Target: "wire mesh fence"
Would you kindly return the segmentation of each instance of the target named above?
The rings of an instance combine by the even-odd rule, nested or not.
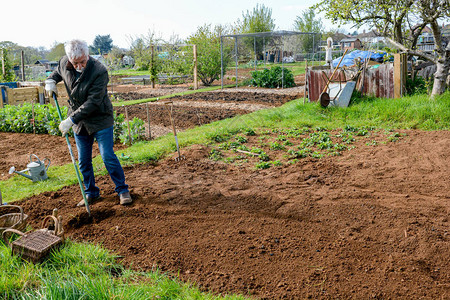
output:
[[[304,65],[306,60],[311,64],[317,64],[324,59],[324,51],[320,51],[321,39],[321,33],[286,31],[278,31],[274,32],[268,32],[245,34],[226,35],[221,36],[222,88],[224,84],[247,85],[251,79],[253,71],[269,68],[276,66],[281,66],[283,70]],[[284,85],[284,77],[282,73],[282,88]]]

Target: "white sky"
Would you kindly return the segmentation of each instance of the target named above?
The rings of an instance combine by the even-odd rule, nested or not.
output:
[[[310,6],[318,2],[318,0],[268,0],[264,1],[242,0],[160,0],[156,1],[146,0],[77,0],[73,1],[57,0],[38,1],[34,0],[23,0],[19,3],[11,0],[4,0],[1,6],[2,16],[2,29],[0,33],[0,41],[11,41],[22,46],[43,47],[49,49],[57,42],[65,42],[75,38],[84,39],[90,46],[96,35],[105,35],[110,34],[114,45],[124,48],[129,48],[130,37],[134,38],[152,31],[166,39],[175,34],[183,39],[194,33],[198,27],[207,24],[233,24],[241,17],[243,11],[251,10],[259,3],[272,9],[272,15],[278,30],[292,30],[295,18]],[[338,28],[322,17],[326,29]]]

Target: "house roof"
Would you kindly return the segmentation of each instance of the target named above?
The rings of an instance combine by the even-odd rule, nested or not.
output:
[[[38,60],[34,63],[37,64],[48,64],[49,62],[49,60],[45,59],[40,59],[42,60]]]
[[[340,42],[340,43],[349,42],[354,42],[360,39],[356,38],[344,38],[346,39],[342,39]]]
[[[358,35],[357,34],[357,38],[361,39],[362,38],[367,38],[380,37],[381,35],[375,30],[370,30],[372,31],[365,32]]]

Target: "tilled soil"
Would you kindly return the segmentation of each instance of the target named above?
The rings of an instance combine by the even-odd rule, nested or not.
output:
[[[246,114],[258,110],[279,106],[283,104],[299,97],[298,90],[286,89],[285,94],[273,92],[272,93],[250,92],[238,92],[226,91],[204,92],[188,95],[178,96],[158,101],[145,104],[127,105],[126,107],[129,118],[132,119],[135,117],[142,119],[148,127],[147,106],[149,113],[151,130],[155,129],[151,136],[155,137],[166,133],[170,130],[159,130],[161,126],[169,128],[171,126],[169,114],[170,107],[164,104],[171,100],[174,104],[173,113],[174,122],[177,128],[181,130],[210,123],[216,121],[236,116]],[[125,94],[132,99],[141,99],[143,94],[133,93]],[[114,108],[117,113],[125,114],[125,106],[119,106]]]
[[[260,170],[248,165],[238,165],[209,160],[210,148],[196,146],[182,150],[187,160],[177,163],[170,158],[155,165],[147,164],[124,168],[135,202],[129,207],[120,206],[109,177],[97,178],[103,199],[91,206],[92,219],[87,219],[84,209],[74,207],[80,198],[79,186],[74,185],[55,192],[49,192],[18,202],[30,216],[32,226],[40,226],[42,219],[56,207],[64,218],[64,226],[68,237],[75,240],[99,243],[119,255],[124,264],[136,269],[151,270],[156,266],[167,272],[215,293],[240,293],[264,299],[450,299],[450,241],[449,232],[450,182],[448,178],[450,162],[450,131],[435,132],[405,131],[405,137],[395,142],[367,144],[368,140],[358,140],[350,150],[343,151],[343,156],[301,159],[296,163]],[[30,148],[28,135],[16,135],[11,147],[19,143],[22,148]],[[48,157],[64,155],[56,146]]]

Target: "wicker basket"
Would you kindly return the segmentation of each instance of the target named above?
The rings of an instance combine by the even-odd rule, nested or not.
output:
[[[24,233],[15,229],[6,229],[3,233],[3,239],[9,243],[7,236],[7,232],[15,233],[22,236],[10,244],[12,251],[12,253],[20,256],[26,260],[35,263],[41,262],[52,250],[60,246],[64,241],[64,232],[62,228],[62,219],[54,214],[45,218],[43,222],[43,229],[38,230],[28,233]],[[45,228],[50,220],[53,220],[54,224],[54,229]]]
[[[23,213],[23,209],[19,206],[13,205],[2,205],[1,204],[0,209],[5,208],[16,208],[20,211],[17,213],[9,213],[1,215],[0,216],[0,234],[3,234],[4,230],[9,229],[15,229],[21,231],[25,231],[27,224],[28,215]]]

